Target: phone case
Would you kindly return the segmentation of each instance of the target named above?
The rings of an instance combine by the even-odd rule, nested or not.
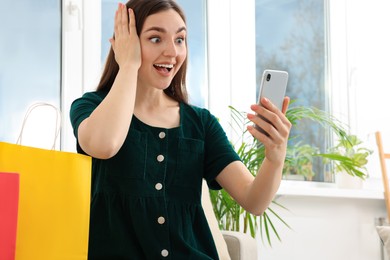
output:
[[[262,77],[262,82],[260,86],[259,97],[258,103],[260,104],[260,97],[266,97],[275,105],[281,110],[282,108],[283,100],[285,95],[288,79],[288,72],[284,71],[276,70],[264,70]]]
[[[268,69],[263,72],[262,79],[259,92],[259,98],[258,102],[260,105],[260,98],[265,97],[268,99],[280,110],[282,109],[283,102],[287,86],[288,78],[288,72],[284,71],[276,70],[270,70]],[[257,125],[256,124],[255,128],[266,135],[268,136],[270,135]],[[266,121],[266,122],[271,123],[267,119],[259,115],[259,117]]]

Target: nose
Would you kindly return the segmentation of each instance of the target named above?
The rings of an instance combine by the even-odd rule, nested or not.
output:
[[[171,57],[176,57],[177,55],[177,47],[175,41],[171,41],[167,42],[167,43],[165,47],[164,53],[162,53],[166,56]]]

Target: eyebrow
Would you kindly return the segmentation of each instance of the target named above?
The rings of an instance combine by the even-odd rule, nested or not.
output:
[[[167,31],[163,28],[155,26],[151,27],[148,29],[144,31],[146,32],[153,31],[157,31],[162,33],[166,33]],[[176,32],[177,33],[179,33],[183,31],[186,31],[186,27],[182,26],[184,27],[180,27]]]

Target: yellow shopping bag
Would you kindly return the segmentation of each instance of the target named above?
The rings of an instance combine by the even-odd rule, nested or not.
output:
[[[20,185],[16,249],[16,260],[60,260],[87,259],[89,227],[91,168],[91,158],[80,154],[35,148],[16,144],[0,142],[0,172],[17,172],[20,176]]]

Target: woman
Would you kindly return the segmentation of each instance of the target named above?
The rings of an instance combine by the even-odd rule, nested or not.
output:
[[[256,177],[252,176],[233,149],[217,119],[206,110],[188,104],[185,84],[187,60],[186,25],[184,14],[174,0],[131,0],[125,5],[119,4],[115,17],[114,37],[110,41],[112,46],[97,91],[87,93],[73,102],[70,113],[79,152],[93,156],[91,217],[90,224],[89,259],[219,259],[200,201],[202,178],[206,179],[210,188],[217,189],[223,188],[249,212],[259,215],[268,207],[280,184],[288,137],[291,126],[285,115],[290,98],[285,98],[282,112],[266,99],[262,100],[263,107],[252,105],[253,114],[247,114],[250,120],[268,132],[269,137],[249,126],[248,131],[266,146],[266,156]],[[258,118],[256,113],[268,119],[270,124]]]

